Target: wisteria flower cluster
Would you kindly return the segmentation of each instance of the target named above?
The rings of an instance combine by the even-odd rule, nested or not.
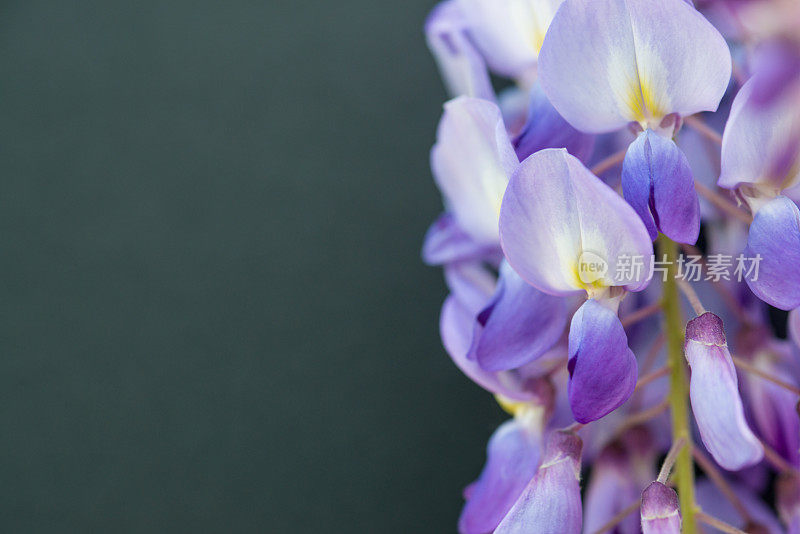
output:
[[[458,528],[462,534],[554,533],[800,532],[800,158],[800,3],[796,0],[535,0],[444,0],[433,9],[425,24],[426,38],[452,99],[445,103],[430,159],[433,177],[444,198],[444,212],[425,235],[423,259],[442,268],[450,293],[442,307],[439,331],[448,354],[465,375],[492,394],[510,417],[489,437],[486,463],[476,480],[466,487]]]

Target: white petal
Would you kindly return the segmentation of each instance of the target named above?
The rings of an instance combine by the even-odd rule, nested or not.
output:
[[[563,295],[590,289],[579,276],[579,262],[586,256],[607,262],[608,271],[600,276],[595,287],[626,285],[633,290],[641,289],[649,282],[649,266],[652,259],[652,244],[646,229],[632,208],[615,192],[583,166],[579,160],[562,149],[544,149],[527,158],[513,175],[503,201],[500,220],[502,246],[510,264],[524,279],[541,290],[552,294]],[[624,284],[616,282],[616,268],[621,257],[641,257],[643,267],[641,278]]]
[[[500,74],[511,77],[523,76],[534,67],[548,27],[556,11],[562,0],[459,0],[463,12],[470,25],[472,35],[479,49],[492,69]]]
[[[501,200],[510,175],[519,163],[505,129],[499,108],[494,103],[476,98],[460,97],[445,104],[445,111],[438,128],[437,141],[431,152],[431,166],[437,183],[444,196],[447,209],[452,212],[458,223],[477,243],[498,243],[498,219]]]
[[[565,0],[552,22],[539,56],[539,72],[541,83],[553,105],[565,119],[578,129],[593,133],[613,131],[632,121],[656,126],[665,115],[675,112],[686,115],[705,110],[715,110],[728,84],[731,70],[730,52],[718,31],[693,8],[682,0]]]

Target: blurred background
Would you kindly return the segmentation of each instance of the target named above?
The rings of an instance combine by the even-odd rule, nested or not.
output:
[[[0,250],[2,261],[0,401],[0,529],[17,532],[452,532],[461,506],[461,489],[480,472],[487,438],[503,417],[490,397],[460,375],[439,344],[437,315],[446,291],[438,270],[423,266],[418,255],[425,230],[442,206],[428,169],[428,155],[445,94],[424,42],[422,23],[434,1],[382,2],[154,0],[10,1],[0,2],[0,173]]]

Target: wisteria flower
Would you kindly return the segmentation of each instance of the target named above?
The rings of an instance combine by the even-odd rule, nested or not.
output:
[[[700,524],[724,532],[796,532],[800,526],[800,116],[800,7],[794,0],[536,0],[446,0],[433,9],[424,30],[452,100],[446,103],[431,156],[432,173],[443,198],[444,211],[428,231],[422,251],[426,263],[442,266],[449,292],[440,317],[441,340],[456,366],[511,415],[489,438],[484,468],[466,488],[458,527],[460,533],[697,533]]]

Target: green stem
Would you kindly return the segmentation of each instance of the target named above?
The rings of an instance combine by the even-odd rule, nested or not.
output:
[[[667,339],[668,363],[671,371],[669,400],[671,413],[673,443],[685,438],[686,443],[677,456],[674,470],[681,511],[684,534],[696,534],[694,486],[694,471],[691,453],[691,441],[689,429],[688,396],[688,385],[683,353],[684,335],[684,324],[681,309],[679,292],[675,277],[678,245],[664,235],[660,235],[658,241],[660,255],[665,255],[667,263],[667,278],[663,286],[663,305],[664,327]]]

